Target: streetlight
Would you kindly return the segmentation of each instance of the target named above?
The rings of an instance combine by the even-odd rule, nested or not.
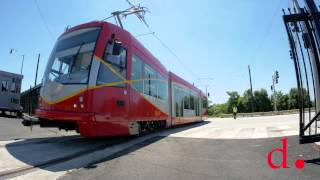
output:
[[[12,48],[11,50],[10,48],[10,54],[13,54],[14,53],[20,56],[22,56],[21,70],[20,74],[22,75],[23,70],[24,60],[25,54],[22,54],[18,53],[18,50]],[[40,53],[39,52],[38,57],[36,69],[35,80],[35,84],[34,86],[38,85],[37,84],[37,80],[38,72],[40,57]]]
[[[16,52],[19,52],[15,49],[11,49],[10,52],[10,54],[13,54],[14,53],[20,56],[22,56],[21,68],[20,73],[22,76],[23,68],[25,54],[20,54]]]
[[[197,78],[197,82],[200,80],[214,80],[214,78],[212,77],[204,77],[202,78]],[[208,95],[207,88],[208,88],[208,84],[205,84],[206,94],[207,100],[209,95],[209,93]]]

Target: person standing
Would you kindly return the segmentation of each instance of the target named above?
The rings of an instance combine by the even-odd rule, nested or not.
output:
[[[237,113],[238,110],[236,106],[234,106],[233,109],[233,115],[234,119],[236,119]]]

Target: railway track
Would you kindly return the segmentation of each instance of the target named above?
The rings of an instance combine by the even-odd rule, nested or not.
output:
[[[76,136],[55,137],[41,138],[34,140],[31,141],[27,139],[18,139],[15,141],[11,142],[7,144],[0,144],[0,148],[9,147],[25,146],[28,145],[44,144],[55,143],[62,143],[76,140],[80,139],[84,139],[80,136],[74,135]]]
[[[39,168],[43,168],[42,169],[55,165],[72,160],[78,158],[82,156],[88,155],[95,152],[111,146],[113,145],[120,144],[129,140],[131,138],[118,138],[107,141],[104,144],[95,146],[96,147],[89,148],[70,154],[71,155],[62,156],[49,160],[42,162],[36,163],[32,165],[24,166],[26,167],[17,168],[0,172],[0,179],[5,179],[9,178],[16,177],[29,173]],[[48,139],[47,141],[43,141],[34,143],[34,144],[39,143],[48,143]],[[71,141],[70,138],[69,141]]]
[[[167,131],[167,129],[163,129],[153,132],[147,131],[142,133],[140,137],[132,138],[134,137],[123,137],[103,139],[89,139],[78,136],[55,137],[31,141],[27,142],[21,141],[14,143],[3,145],[4,148],[18,148],[28,146],[40,145],[47,144],[57,144],[57,147],[62,144],[67,144],[67,146],[81,147],[85,145],[92,144],[96,146],[92,147],[89,147],[78,151],[68,155],[64,155],[62,154],[58,157],[48,160],[41,162],[29,163],[24,160],[18,157],[15,158],[28,164],[30,164],[23,167],[11,169],[10,170],[0,171],[0,180],[5,179],[22,176],[30,173],[39,169],[47,170],[57,165],[59,166],[71,161],[83,157],[85,159],[89,159],[85,155],[90,155],[99,154],[94,158],[92,160],[90,156],[89,160],[82,164],[76,166],[83,167],[89,167],[95,164],[112,159],[118,157],[147,145],[156,141],[164,137],[165,136],[160,134]],[[172,129],[173,131],[186,128],[191,125],[183,125]],[[106,150],[102,152],[97,152],[110,147],[111,149]],[[196,124],[190,126],[198,126],[197,122]],[[60,171],[69,170],[70,169],[64,169]]]

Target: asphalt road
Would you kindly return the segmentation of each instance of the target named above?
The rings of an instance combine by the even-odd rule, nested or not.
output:
[[[319,169],[320,167],[319,153],[311,144],[307,145],[299,145],[297,136],[289,137],[288,159],[288,163],[291,168],[286,169],[274,170],[269,167],[267,163],[267,153],[280,145],[280,138],[255,139],[245,140],[188,138],[168,137],[155,138],[154,141],[148,141],[132,147],[108,159],[101,163],[93,165],[89,168],[84,168],[72,172],[61,178],[64,180],[89,179],[94,179],[103,180],[107,179],[120,180],[126,179],[135,180],[149,179],[156,180],[174,180],[178,179],[189,180],[223,179],[230,180],[245,180],[250,179],[255,180],[259,179],[262,180],[286,179],[290,180],[299,179],[319,179],[320,173]],[[297,170],[294,166],[295,159],[301,159],[308,160],[303,170]]]
[[[81,138],[73,133],[56,132],[56,129],[42,129],[35,127],[31,132],[29,128],[21,126],[21,120],[13,118],[6,118],[0,117],[0,127],[4,129],[0,131],[0,174],[6,170],[12,170],[23,167],[35,167],[32,171],[13,176],[13,179],[113,179],[162,179],[238,179],[320,179],[320,160],[318,146],[313,144],[299,145],[297,136],[298,130],[298,115],[293,115],[234,119],[211,119],[202,123],[198,123],[166,130],[136,138],[129,138],[121,141],[115,138],[94,139]],[[281,140],[284,136],[288,138],[288,164],[291,168],[274,170],[267,165],[267,153],[274,149],[281,146]],[[101,146],[105,146],[97,151],[49,166],[37,167],[40,162],[61,157],[88,149]],[[294,163],[296,159],[302,159],[306,161],[304,169],[296,169]],[[282,159],[276,154],[274,159],[276,164]]]

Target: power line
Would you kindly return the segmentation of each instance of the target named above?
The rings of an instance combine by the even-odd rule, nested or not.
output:
[[[45,18],[42,13],[39,5],[37,0],[34,0],[35,3],[39,14],[44,25],[44,26],[46,29],[52,41],[53,40],[54,40],[53,36],[50,30]]]
[[[112,15],[108,17],[101,20],[102,21],[104,21],[113,17],[115,16]]]
[[[145,25],[153,36],[169,51],[185,68],[194,76],[196,77],[194,78],[198,78],[200,77],[196,75],[187,64],[184,63],[172,49],[167,45],[166,44],[165,42],[158,37],[154,31],[152,31],[150,27],[146,24]]]
[[[128,0],[125,1],[131,6],[131,7],[123,11],[118,11],[111,13],[113,15],[110,17],[108,17],[103,20],[111,18],[112,16],[116,18],[117,22],[118,20],[121,27],[122,29],[123,27],[121,21],[121,16],[124,17],[129,16],[127,15],[135,14],[142,23],[143,21],[143,23],[149,31],[149,33],[147,33],[139,35],[137,36],[144,36],[142,35],[152,34],[154,37],[156,39],[180,62],[195,78],[199,78],[198,77],[178,56],[165,42],[158,37],[154,31],[152,31],[150,27],[145,20],[144,16],[146,12],[149,12],[147,8],[145,7],[141,7],[140,4],[137,6],[133,4]]]
[[[135,35],[136,38],[139,37],[153,34],[155,33],[153,32],[149,33],[146,33]]]
[[[278,10],[278,8],[279,10],[282,2],[282,0],[279,0],[278,3],[278,4],[273,13],[272,17],[269,22],[268,26],[263,36],[263,38],[261,42],[257,47],[255,53],[253,54],[251,59],[253,59],[253,61],[256,57],[258,53],[264,44],[265,41],[269,34],[275,20]]]

